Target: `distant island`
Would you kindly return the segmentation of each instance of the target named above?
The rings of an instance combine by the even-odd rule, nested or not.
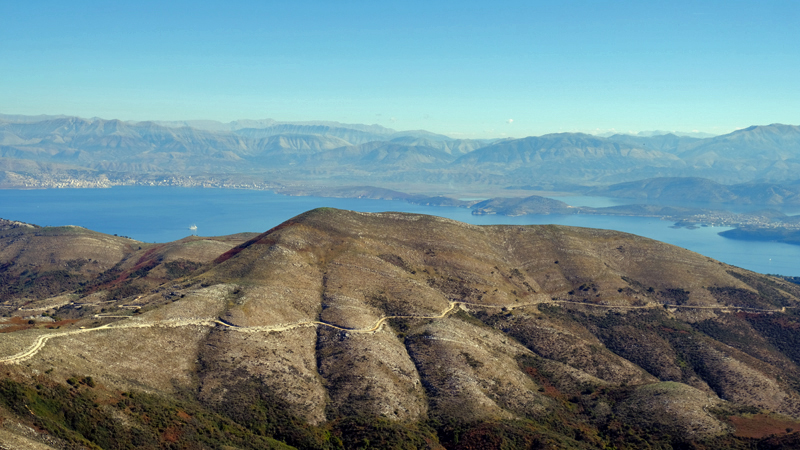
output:
[[[414,204],[433,206],[449,206],[470,208],[473,215],[498,215],[511,216],[559,214],[563,215],[580,214],[618,216],[649,217],[675,222],[675,227],[695,228],[701,226],[734,227],[735,229],[719,233],[724,237],[733,239],[778,241],[791,244],[800,245],[800,216],[788,216],[775,210],[761,210],[751,213],[732,213],[724,210],[641,204],[635,204],[594,208],[582,206],[576,207],[559,200],[535,195],[522,198],[495,197],[490,199],[467,201],[439,196],[434,197],[408,194],[402,192],[366,186],[348,188],[293,190],[285,192],[291,195],[311,195],[325,197],[363,198],[405,201]]]
[[[732,239],[758,241],[773,241],[796,245],[800,245],[800,227],[796,226],[792,228],[767,228],[745,227],[729,230],[719,233],[721,236]]]

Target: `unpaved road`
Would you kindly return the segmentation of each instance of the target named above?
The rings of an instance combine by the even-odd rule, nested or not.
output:
[[[543,304],[555,304],[560,303],[612,309],[651,309],[664,307],[655,304],[636,306],[602,305],[585,303],[563,300],[550,300],[551,301],[525,303],[512,305],[490,305],[450,301],[447,308],[438,315],[431,316],[405,315],[385,316],[377,320],[375,324],[371,327],[360,329],[346,328],[320,321],[302,321],[294,323],[268,326],[240,327],[214,319],[171,319],[153,322],[138,322],[131,320],[116,322],[92,328],[86,328],[40,335],[32,346],[22,352],[9,356],[0,358],[0,363],[15,364],[29,359],[36,355],[46,344],[49,339],[103,330],[130,328],[204,326],[210,327],[219,326],[231,331],[247,333],[274,332],[281,332],[304,327],[324,326],[343,331],[355,333],[370,333],[378,331],[389,319],[442,319],[459,304],[480,308],[505,308],[512,309]],[[668,305],[669,308],[697,309],[710,309],[730,312],[740,310],[758,312],[785,312],[785,308],[771,310],[730,306],[708,306]]]
[[[121,322],[116,322],[92,328],[83,328],[74,330],[44,334],[38,337],[32,346],[22,352],[6,357],[0,358],[0,363],[11,364],[16,364],[32,358],[43,348],[50,339],[103,330],[108,330],[134,328],[200,326],[221,326],[231,331],[248,333],[271,332],[281,332],[303,327],[324,326],[347,332],[360,333],[371,333],[380,329],[387,320],[415,318],[420,319],[439,319],[444,317],[457,306],[459,302],[449,302],[449,306],[438,315],[430,316],[407,315],[385,316],[377,320],[372,327],[360,329],[345,328],[319,321],[302,321],[291,324],[271,326],[241,327],[233,325],[214,319],[171,319],[153,322],[136,322],[129,320]]]

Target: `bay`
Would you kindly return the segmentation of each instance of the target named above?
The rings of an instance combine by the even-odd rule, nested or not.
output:
[[[285,196],[266,191],[160,187],[115,187],[103,189],[0,190],[0,217],[45,226],[76,225],[104,233],[130,237],[144,242],[167,242],[195,234],[203,236],[227,235],[242,232],[263,232],[298,214],[317,207],[329,207],[367,212],[398,211],[435,215],[477,225],[500,224],[554,224],[618,230],[655,239],[685,248],[724,262],[758,272],[800,276],[800,246],[771,242],[739,241],[724,238],[716,234],[729,228],[702,227],[697,229],[669,228],[673,223],[652,218],[584,215],[531,215],[512,217],[489,215],[472,215],[470,209],[415,205],[400,201]],[[189,230],[193,224],[197,230]]]

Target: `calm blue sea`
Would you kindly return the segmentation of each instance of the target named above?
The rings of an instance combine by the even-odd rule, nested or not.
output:
[[[193,234],[204,236],[226,235],[245,231],[263,232],[300,213],[323,206],[367,212],[398,211],[437,215],[473,224],[556,224],[617,230],[644,236],[689,249],[724,262],[758,272],[800,276],[800,246],[769,242],[735,241],[717,235],[726,228],[699,228],[694,230],[670,228],[671,222],[648,218],[570,215],[535,215],[515,217],[495,216],[474,216],[465,208],[419,206],[397,201],[284,196],[265,191],[156,187],[116,187],[104,189],[0,190],[0,217],[44,226],[77,225],[108,234],[116,234],[147,242],[167,242]],[[617,203],[613,200],[593,198],[591,206],[606,206]],[[581,205],[577,198],[560,198],[570,204]],[[188,228],[193,224],[198,228],[194,232]]]

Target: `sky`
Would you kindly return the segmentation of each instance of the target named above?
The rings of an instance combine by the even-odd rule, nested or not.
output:
[[[596,133],[658,130],[723,134],[745,126],[775,123],[800,124],[800,1],[515,1],[287,1],[79,1],[0,1],[0,114],[58,114],[126,120],[263,119],[377,124],[400,130],[423,129],[462,138],[519,137],[569,131]]]

